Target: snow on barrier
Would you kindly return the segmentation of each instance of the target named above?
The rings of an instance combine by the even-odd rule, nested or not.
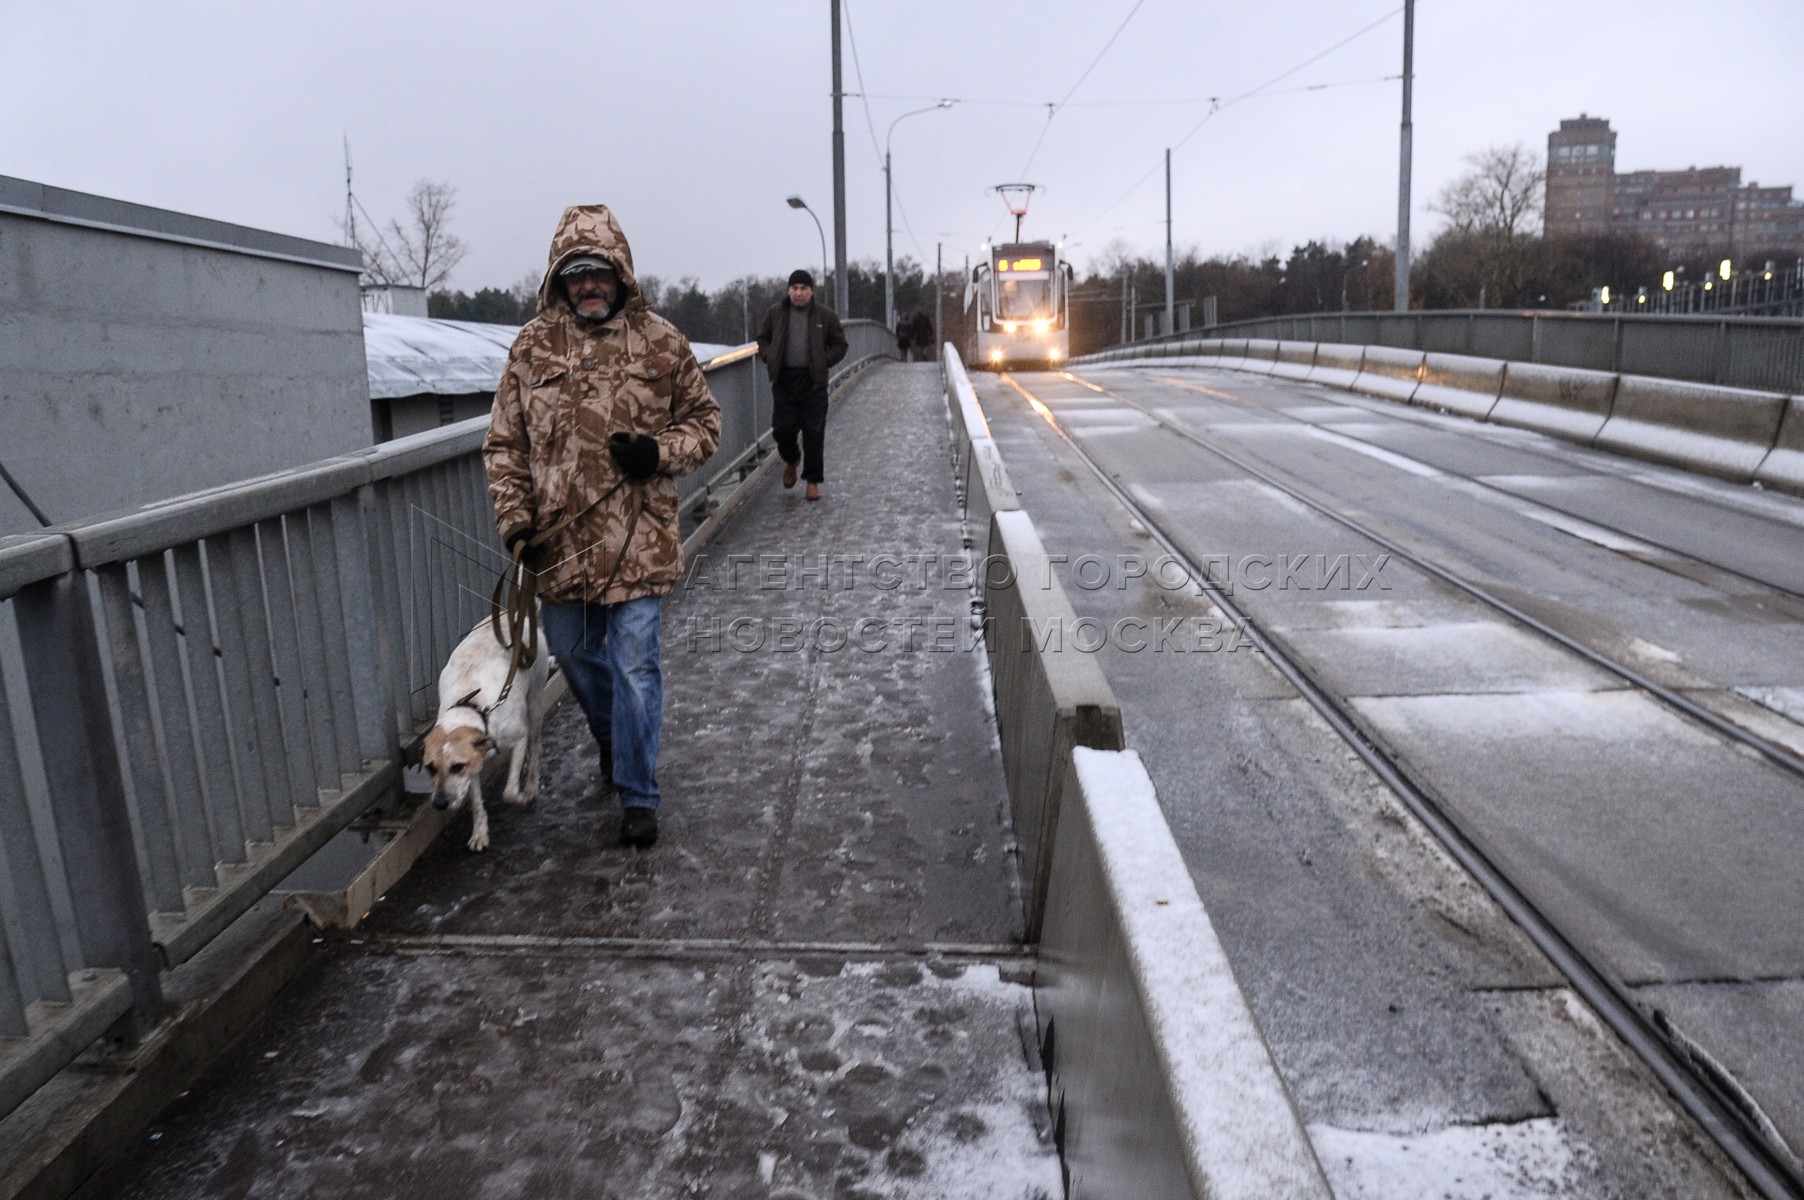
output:
[[[1762,485],[1804,495],[1804,395],[1794,395],[1789,398],[1776,443],[1754,475]]]
[[[1314,365],[1307,377],[1308,381],[1341,388],[1351,389],[1362,368],[1365,352],[1363,344],[1330,344],[1317,345]]]
[[[1247,339],[1225,339],[1220,342],[1219,366],[1228,369],[1238,369],[1244,364],[1247,354]]]
[[[1777,440],[1787,398],[1779,394],[1623,374],[1618,385],[1612,411],[1593,442],[1598,447],[1684,467],[1740,482],[1750,482]]]
[[[1362,369],[1350,387],[1355,391],[1407,403],[1411,398],[1418,384],[1425,354],[1418,350],[1406,350],[1369,345],[1365,350]]]
[[[1263,374],[1269,374],[1275,363],[1280,343],[1274,340],[1251,339],[1246,343],[1245,357],[1237,369]]]
[[[1094,656],[1079,647],[1083,631],[1029,517],[1022,511],[1001,511],[992,516],[991,549],[982,580],[987,617],[986,638],[992,672],[1004,771],[1010,795],[1030,941],[1037,937],[1046,898],[1052,848],[1062,809],[1066,762],[1073,746],[1120,750],[1124,744],[1119,706]]]
[[[1314,364],[1317,348],[1315,343],[1288,341],[1281,341],[1278,347],[1277,358],[1271,372],[1274,377],[1302,380],[1307,378]]]
[[[1171,1198],[1222,1200],[1329,1200],[1331,1192],[1175,843],[1138,754],[1076,748],[1070,756],[1042,932],[1036,1008],[1069,1181],[1068,1194],[1091,1200]]]
[[[1491,422],[1531,429],[1578,442],[1590,443],[1609,417],[1619,377],[1609,372],[1510,361],[1506,364],[1501,396],[1487,418]]]
[[[954,345],[945,343],[941,358],[953,431],[953,472],[962,485],[966,516],[975,538],[989,538],[992,514],[1020,508],[1017,496],[999,451],[990,436],[988,425]],[[987,541],[972,547],[974,555],[981,559],[994,552],[994,547]]]
[[[1505,367],[1501,360],[1442,353],[1428,353],[1423,365],[1420,382],[1410,402],[1418,406],[1442,409],[1465,416],[1484,420],[1498,400]]]

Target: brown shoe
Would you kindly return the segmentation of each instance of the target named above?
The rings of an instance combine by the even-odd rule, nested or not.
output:
[[[798,471],[796,463],[785,463],[782,479],[782,485],[786,490],[794,487],[798,478]]]
[[[818,501],[822,499],[822,494],[818,484],[811,482],[807,485],[805,496],[806,500],[811,501]]]

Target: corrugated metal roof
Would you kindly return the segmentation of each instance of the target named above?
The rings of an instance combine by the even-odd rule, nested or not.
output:
[[[363,322],[370,395],[373,400],[418,395],[467,395],[494,391],[498,386],[508,351],[519,329],[514,326],[365,312]],[[706,343],[692,343],[692,349],[703,363],[730,347]]]
[[[364,338],[371,399],[378,399],[417,395],[463,395],[494,391],[498,386],[508,350],[519,329],[514,326],[368,313],[363,314]]]

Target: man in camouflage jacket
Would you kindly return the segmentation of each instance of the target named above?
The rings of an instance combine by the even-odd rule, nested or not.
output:
[[[567,208],[552,242],[537,314],[514,340],[495,400],[483,452],[499,531],[510,550],[524,541],[527,563],[536,575],[546,638],[586,715],[601,752],[602,774],[619,789],[623,842],[646,847],[656,841],[660,792],[655,778],[663,703],[659,642],[662,600],[682,578],[677,478],[701,467],[718,446],[722,416],[685,337],[649,308],[636,282],[629,245],[608,208],[598,205]]]

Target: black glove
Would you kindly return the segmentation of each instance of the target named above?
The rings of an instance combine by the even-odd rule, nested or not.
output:
[[[653,475],[658,467],[660,456],[659,446],[655,438],[642,434],[633,434],[622,431],[610,435],[608,449],[623,473],[633,480],[643,480]]]

